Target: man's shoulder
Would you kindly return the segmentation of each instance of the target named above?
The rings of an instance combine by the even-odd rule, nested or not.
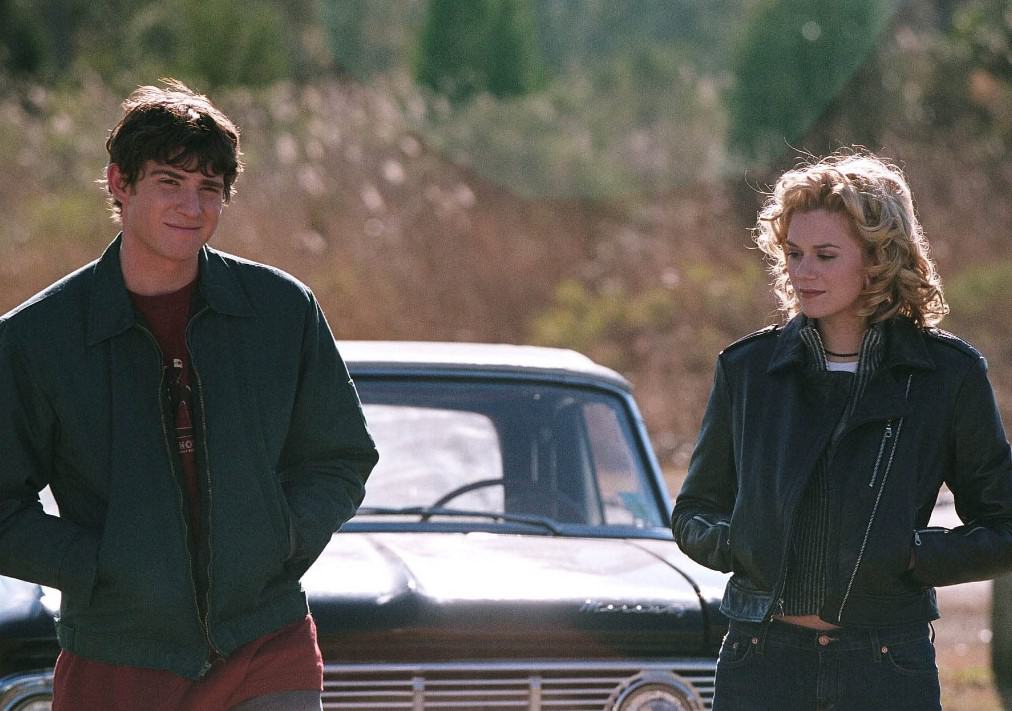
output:
[[[304,298],[311,297],[311,291],[308,286],[291,274],[275,266],[259,262],[215,249],[208,248],[208,259],[217,261],[238,277],[240,281],[253,287],[251,295],[258,295],[262,298],[276,298],[280,295],[288,294],[292,296]]]
[[[0,323],[6,328],[14,323],[37,324],[51,330],[63,317],[79,318],[82,301],[81,296],[94,271],[95,260],[68,274],[27,299],[0,317]]]

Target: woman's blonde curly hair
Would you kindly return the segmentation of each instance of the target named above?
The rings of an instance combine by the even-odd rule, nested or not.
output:
[[[821,209],[845,215],[866,247],[870,263],[867,284],[860,297],[864,303],[860,313],[870,323],[884,321],[896,315],[906,316],[922,327],[935,326],[948,313],[940,278],[930,257],[928,244],[914,210],[910,189],[901,170],[868,152],[847,152],[800,164],[782,175],[760,210],[754,237],[758,246],[766,255],[774,293],[781,309],[790,318],[800,311],[798,299],[788,277],[785,247],[789,225],[794,212]]]

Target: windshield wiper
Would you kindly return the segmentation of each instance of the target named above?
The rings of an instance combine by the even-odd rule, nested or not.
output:
[[[561,535],[561,529],[552,521],[544,517],[528,514],[502,513],[427,506],[417,506],[413,507],[363,507],[358,509],[357,515],[376,515],[380,516],[417,515],[424,522],[434,516],[463,517],[472,517],[490,519],[510,523],[519,523],[542,527],[557,535]]]

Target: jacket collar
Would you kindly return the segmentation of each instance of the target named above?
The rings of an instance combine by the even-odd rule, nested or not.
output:
[[[923,335],[918,327],[906,317],[895,317],[883,323],[884,337],[884,356],[879,368],[886,369],[903,366],[921,369],[933,370],[935,365],[928,352]],[[803,366],[806,358],[806,347],[801,337],[801,330],[812,322],[803,315],[799,314],[790,320],[782,329],[766,372],[772,373],[791,366]]]
[[[767,372],[772,373],[794,365],[803,366],[805,359],[805,346],[801,336],[801,330],[808,324],[808,319],[802,315],[797,315],[781,328],[768,368]]]
[[[136,323],[137,316],[123,279],[119,256],[122,237],[122,232],[107,248],[94,265],[89,310],[87,339],[90,346],[123,333]],[[204,246],[199,255],[198,291],[201,298],[208,308],[222,314],[241,317],[253,316],[255,312],[240,283],[234,269],[219,252]]]

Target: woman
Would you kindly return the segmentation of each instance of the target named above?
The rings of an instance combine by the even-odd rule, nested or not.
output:
[[[838,709],[888,711],[939,709],[939,685],[929,622],[939,616],[933,587],[991,578],[1012,569],[1012,458],[982,356],[965,342],[934,327],[948,311],[902,171],[868,153],[833,156],[784,173],[760,213],[755,240],[768,258],[775,294],[788,321],[747,336],[725,349],[718,358],[714,384],[687,477],[671,516],[675,541],[697,563],[732,574],[721,605],[731,624],[718,659],[714,711]],[[942,482],[952,490],[963,525],[950,530],[926,526]]]

